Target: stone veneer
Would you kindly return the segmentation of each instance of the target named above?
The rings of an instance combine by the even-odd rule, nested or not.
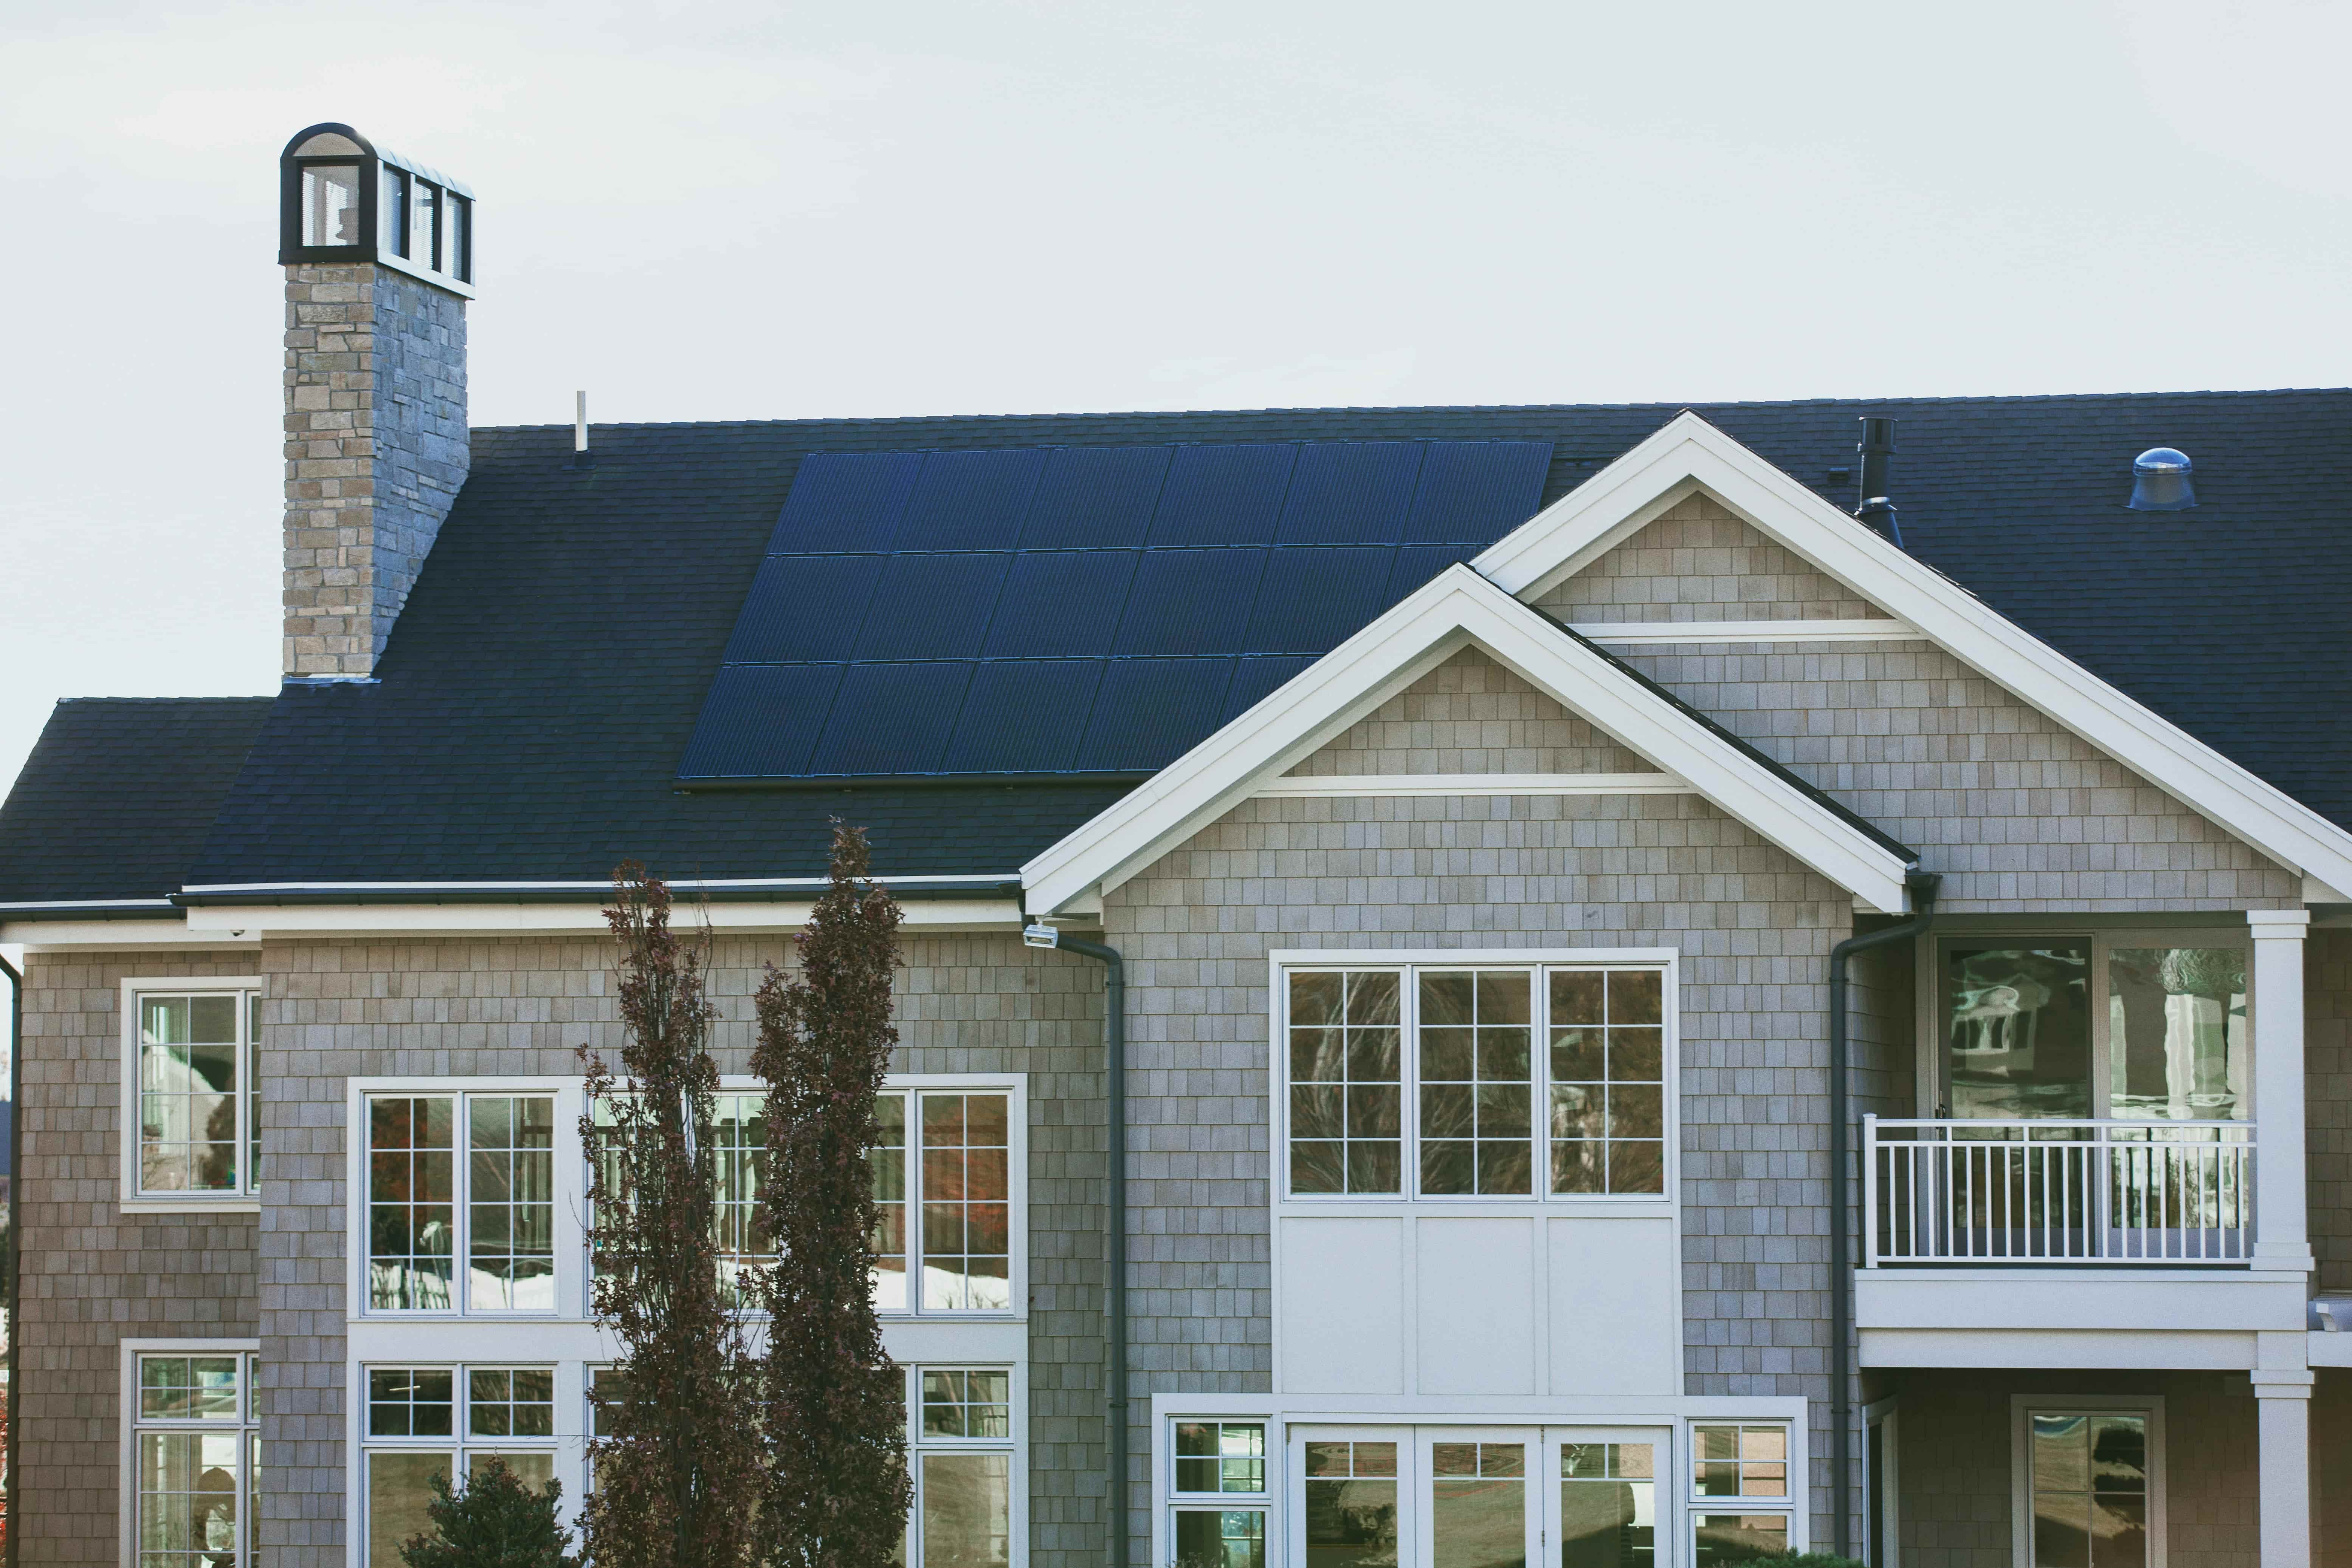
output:
[[[465,300],[404,273],[373,263],[287,265],[283,671],[289,676],[372,676],[389,633],[468,470]]]

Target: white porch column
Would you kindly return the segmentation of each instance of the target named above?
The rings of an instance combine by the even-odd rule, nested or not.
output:
[[[2252,1372],[2258,1411],[2259,1560],[2262,1568],[2309,1568],[2312,1562],[2312,1522],[2310,1482],[2309,1406],[2315,1378],[2310,1371],[2282,1368]]]
[[[2308,910],[2248,911],[2252,941],[2252,1044],[2256,1137],[2256,1242],[2252,1258],[2255,1268],[2310,1270],[2312,1265],[2306,1224],[2305,1070],[2305,941],[2310,920]]]

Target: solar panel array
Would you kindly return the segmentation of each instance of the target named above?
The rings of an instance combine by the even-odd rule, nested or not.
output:
[[[1549,442],[1434,440],[1135,446],[810,455],[802,463],[678,771],[681,781],[1135,776],[1160,768],[1453,563],[1471,556],[1537,510],[1553,448]]]

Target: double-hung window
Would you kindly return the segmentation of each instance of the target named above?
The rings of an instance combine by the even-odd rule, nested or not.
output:
[[[1265,1568],[1269,1486],[1265,1420],[1196,1419],[1173,1424],[1170,1540],[1174,1568]]]
[[[365,1304],[370,1312],[547,1313],[555,1310],[554,1097],[544,1093],[371,1093],[364,1100],[367,1160]]]
[[[922,1366],[912,1373],[919,1393],[909,1455],[915,1494],[906,1560],[913,1568],[1011,1568],[1015,1521],[1016,1483],[1021,1472],[1015,1436],[1013,1376],[1008,1368]]]
[[[1795,1538],[1790,1429],[1784,1425],[1770,1423],[1701,1423],[1691,1426],[1691,1517],[1696,1568],[1713,1568],[1787,1555]]]
[[[1013,1098],[1006,1090],[924,1087],[887,1090],[877,1104],[881,1140],[869,1155],[877,1205],[876,1306],[880,1311],[916,1313],[1005,1312],[1013,1310],[1014,1128]]]
[[[257,988],[208,985],[184,982],[133,983],[124,988],[130,1039],[126,1100],[136,1137],[126,1141],[125,1199],[175,1206],[224,1203],[249,1206],[257,1196],[259,1141],[256,1068],[261,1007]]]
[[[249,1349],[193,1345],[152,1350],[131,1348],[129,1356],[131,1517],[141,1568],[247,1568],[255,1561],[252,1527],[258,1453],[252,1385],[253,1353]]]
[[[1559,1197],[1664,1195],[1670,1162],[1668,1127],[1672,1021],[1665,965],[1580,963],[1467,966],[1433,955],[1432,963],[1288,969],[1283,985],[1287,1190],[1292,1196]]]
[[[364,1369],[365,1568],[395,1568],[403,1542],[431,1528],[427,1513],[434,1479],[478,1474],[496,1460],[534,1490],[557,1475],[555,1368],[551,1365],[446,1364],[439,1365],[370,1365]]]

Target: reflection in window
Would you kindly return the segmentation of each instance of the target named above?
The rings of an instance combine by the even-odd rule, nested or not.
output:
[[[256,1474],[254,1417],[247,1384],[251,1363],[247,1354],[142,1354],[137,1363],[138,1398],[133,1420],[131,1488],[141,1568],[242,1568],[252,1561],[251,1521]]]
[[[409,218],[408,206],[408,181],[402,172],[387,166],[380,169],[379,208],[379,245],[383,252],[406,257]]]
[[[1174,1514],[1174,1568],[1265,1568],[1265,1511],[1254,1510],[1182,1510]]]
[[[2118,1118],[2172,1120],[2245,1120],[2247,1108],[2248,1055],[2245,950],[2238,948],[2113,948],[2107,963],[2111,1114]]]
[[[468,1212],[470,1286],[468,1305],[478,1310],[551,1310],[554,1306],[553,1248],[553,1099],[546,1096],[477,1096],[467,1098],[469,1153]]]
[[[1532,975],[1525,972],[1424,972],[1418,979],[1418,1053],[1421,1192],[1431,1194],[1525,1194],[1530,1193]]]
[[[871,1244],[875,1254],[874,1302],[878,1310],[901,1310],[910,1306],[907,1297],[906,1096],[887,1093],[877,1099],[877,1145],[867,1154],[877,1206],[876,1231]]]
[[[2030,1118],[2086,1119],[2093,1116],[2089,996],[2090,948],[2085,944],[2031,948],[1954,948],[1947,950],[1947,1037],[1951,1089],[1950,1112],[1956,1118],[2009,1120]]]
[[[1175,1424],[1175,1490],[1184,1493],[1258,1493],[1265,1490],[1265,1424],[1254,1422],[1185,1421]]]
[[[1785,1556],[1790,1552],[1788,1514],[1736,1514],[1705,1513],[1694,1516],[1695,1554],[1696,1568],[1721,1568],[1729,1564],[1754,1563]]]
[[[1664,1193],[1663,973],[1655,971],[1555,970],[1549,975],[1550,1100],[1549,1147],[1551,1190],[1555,1193]]]
[[[1011,1437],[1010,1373],[999,1370],[926,1369],[922,1374],[922,1435],[927,1439],[958,1437],[1003,1439]]]
[[[1307,1442],[1304,1458],[1304,1533],[1307,1568],[1393,1568],[1398,1562],[1397,1446],[1392,1442]]]
[[[1295,973],[1289,977],[1290,1188],[1297,1194],[1395,1194],[1401,1191],[1400,977],[1394,973]]]
[[[2146,1415],[2133,1413],[2033,1412],[2030,1423],[2032,1525],[2032,1568],[2139,1568],[2147,1562],[2147,1424]]]
[[[454,1214],[454,1100],[447,1096],[372,1098],[369,1102],[370,1307],[378,1310],[448,1310],[451,1306]]]
[[[372,1452],[366,1456],[368,1516],[366,1521],[367,1568],[394,1568],[404,1562],[400,1548],[407,1539],[434,1531],[428,1510],[433,1498],[431,1481],[436,1476],[446,1482],[451,1478],[451,1458],[446,1452]]]
[[[1564,1444],[1561,1450],[1560,1568],[1654,1568],[1655,1533],[1655,1487],[1654,1446],[1647,1443]]]
[[[1436,1442],[1431,1446],[1431,1503],[1434,1568],[1526,1568],[1526,1471],[1524,1445],[1515,1443]]]
[[[359,228],[359,170],[355,164],[306,165],[301,175],[301,204],[302,244],[307,247],[345,247],[364,243]]]
[[[1694,1427],[1695,1490],[1699,1497],[1786,1498],[1789,1494],[1788,1431],[1780,1426],[1701,1425]]]
[[[140,997],[140,1113],[139,1187],[144,1193],[233,1193],[240,1190],[239,1094],[245,1073],[239,1024],[240,996],[235,994]]]
[[[1010,1568],[1015,1453],[1012,1442],[1011,1373],[1002,1369],[926,1367],[919,1372],[922,1404],[910,1458],[916,1488],[913,1532],[917,1568]]]
[[[758,1195],[765,1162],[765,1094],[720,1093],[713,1097],[712,1146],[716,1203],[714,1217],[721,1282],[730,1303],[748,1304],[743,1294],[754,1271],[773,1258]]]
[[[1001,1310],[1010,1309],[1010,1204],[1008,1098],[1003,1094],[925,1093],[919,1096],[922,1142],[920,1174],[923,1225],[923,1306],[928,1309]]]

